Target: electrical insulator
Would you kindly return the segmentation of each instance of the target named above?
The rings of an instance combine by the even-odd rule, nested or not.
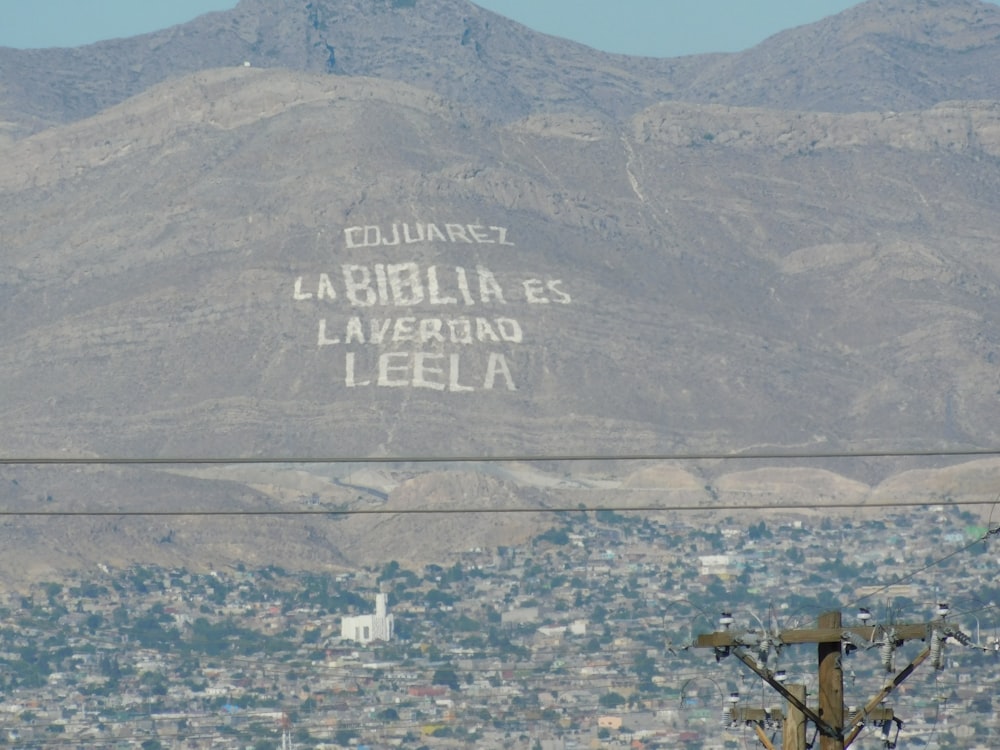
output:
[[[760,641],[758,645],[758,660],[760,665],[766,669],[771,648],[771,641],[769,637],[765,635]]]
[[[942,620],[948,615],[950,611],[950,606],[946,603],[938,603],[937,608],[937,614]]]
[[[863,716],[859,717],[859,711],[858,707],[853,705],[848,707],[848,711],[847,713],[853,723],[854,722],[860,726],[864,726],[865,722]]]
[[[943,656],[945,637],[939,630],[935,629],[931,635],[931,641],[929,647],[929,654],[931,662],[934,668],[938,670],[942,669],[944,665]]]
[[[728,629],[734,623],[734,619],[731,612],[722,612],[720,615],[719,622],[720,626],[724,629]]]
[[[736,724],[736,705],[739,701],[739,692],[734,692],[729,695],[726,704],[723,709],[723,724],[729,726]]]
[[[895,646],[893,639],[888,639],[880,645],[879,650],[881,660],[884,668],[887,672],[891,672],[893,669]]]
[[[872,617],[870,611],[866,608],[863,607],[859,609],[858,618],[863,624],[867,624],[867,623]]]

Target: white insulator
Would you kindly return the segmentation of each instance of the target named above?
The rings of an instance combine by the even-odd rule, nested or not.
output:
[[[771,640],[766,636],[761,639],[761,640],[758,646],[758,659],[760,666],[766,668],[768,663],[771,646]]]
[[[891,640],[887,640],[879,646],[879,651],[883,667],[887,672],[891,672],[893,669],[895,646]]]
[[[938,670],[942,669],[944,665],[943,660],[943,654],[945,637],[938,630],[934,630],[931,637],[931,641],[929,647],[929,657],[934,668]]]

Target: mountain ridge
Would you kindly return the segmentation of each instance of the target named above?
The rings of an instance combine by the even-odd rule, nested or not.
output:
[[[0,49],[5,86],[0,95],[0,122],[11,139],[54,125],[86,117],[172,77],[208,68],[249,65],[397,80],[428,88],[458,104],[475,106],[486,118],[508,122],[534,112],[587,112],[618,120],[662,99],[823,111],[913,110],[929,107],[946,99],[1000,99],[996,61],[1000,54],[1000,8],[975,0],[891,0],[872,0],[816,23],[784,31],[745,52],[658,59],[615,55],[538,33],[463,0],[425,0],[401,5],[373,0],[280,0],[242,0],[234,10],[207,14],[183,25],[129,39],[105,41],[79,48],[40,50]]]
[[[694,101],[716,100],[735,105],[843,112],[924,109],[950,99],[1000,99],[1000,78],[993,72],[1000,52],[1000,7],[975,0],[868,0],[838,14],[809,25],[780,32],[745,52],[727,56],[707,66],[688,89]]]

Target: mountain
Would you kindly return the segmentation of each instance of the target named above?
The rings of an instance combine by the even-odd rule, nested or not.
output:
[[[93,115],[170,78],[210,68],[252,66],[354,77],[365,76],[408,83],[434,91],[458,104],[475,106],[485,116],[500,120],[513,120],[537,109],[603,112],[613,115],[631,112],[644,104],[670,95],[674,81],[696,60],[661,61],[606,54],[569,41],[542,35],[463,0],[243,0],[231,11],[212,13],[160,32],[72,49],[17,50],[0,48],[0,66],[5,84],[0,103],[0,113],[15,135]]]
[[[506,122],[538,111],[586,113],[620,119],[659,101],[668,100],[837,112],[922,109],[949,99],[997,99],[1000,88],[995,62],[1000,51],[1000,7],[975,0],[872,0],[817,23],[784,32],[743,53],[657,60],[609,54],[535,32],[464,0],[242,0],[234,10],[209,14],[160,32],[69,49],[15,50],[0,47],[0,123],[10,138],[93,115],[170,78],[210,68],[242,65],[394,80],[429,89],[460,105],[474,107],[487,118]]]
[[[908,115],[803,113],[671,103],[653,106],[620,125],[568,115],[533,116],[502,126],[486,126],[478,114],[403,83],[229,67],[168,82],[94,118],[19,141],[4,154],[4,339],[0,360],[10,411],[5,415],[7,452],[139,455],[417,455],[433,448],[446,454],[744,448],[752,445],[849,447],[861,436],[880,444],[911,434],[915,443],[989,444],[997,436],[989,384],[1000,348],[995,327],[1000,111],[995,104],[954,104]],[[329,427],[351,421],[349,438]]]
[[[996,7],[966,2],[870,2],[816,25],[786,32],[741,55],[654,61],[609,56],[542,36],[453,0],[300,3],[244,0],[237,9],[154,35],[73,50],[3,51],[4,114],[13,135],[0,146],[0,320],[0,454],[10,457],[415,457],[974,449],[998,445],[1000,105],[986,74],[997,69]],[[685,465],[673,473],[643,464],[499,468],[473,464],[463,469],[388,467],[389,476],[356,478],[357,467],[183,469],[177,466],[107,470],[4,467],[0,497],[10,509],[225,507],[233,510],[451,507],[489,497],[513,505],[575,507],[643,491],[642,501],[702,505],[761,497],[762,475],[778,488],[807,486],[745,465]],[[381,548],[356,541],[383,532],[383,545],[428,537],[407,519],[293,519],[266,542],[251,518],[207,528],[190,521],[125,528],[112,522],[8,521],[14,558],[55,533],[68,561],[99,559],[113,542],[121,559],[309,559],[325,549],[324,565],[368,564]],[[902,469],[935,468],[924,460],[882,465],[811,461],[817,498],[873,498]],[[433,554],[533,533],[523,516],[491,517],[472,530],[444,514]],[[934,481],[929,501],[983,489],[978,480]],[[907,74],[892,78],[874,48],[908,60]],[[128,84],[95,71],[130,70]],[[649,477],[667,477],[658,492],[645,485]],[[51,72],[73,68],[72,86]],[[791,73],[794,49],[808,51]],[[766,84],[788,79],[786,93]]]
[[[1000,78],[995,65],[1000,51],[1000,6],[975,0],[869,0],[839,14],[810,25],[782,32],[743,53],[722,56],[704,66],[685,88],[682,98],[689,101],[711,101],[733,105],[834,112],[877,111],[904,111],[924,109],[949,100],[995,100],[1000,98]]]

